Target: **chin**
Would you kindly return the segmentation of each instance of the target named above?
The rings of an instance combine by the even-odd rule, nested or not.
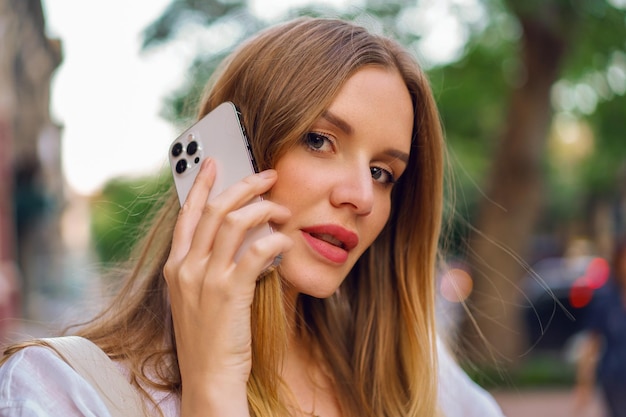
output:
[[[315,298],[324,299],[331,297],[337,291],[338,287],[334,287],[331,289],[315,289],[308,291],[307,290],[299,291],[300,294],[304,294]]]
[[[285,285],[286,292],[298,294],[304,294],[313,297],[323,299],[330,297],[336,292],[343,281],[343,278],[336,277],[331,273],[325,272],[316,272],[310,271],[307,273],[302,273],[302,266],[298,272],[292,270],[287,263],[283,263],[279,268],[279,272]]]
[[[328,285],[328,283],[318,283],[320,282],[312,283],[311,282],[305,283],[299,283],[284,279],[286,283],[289,290],[297,294],[302,294],[316,298],[323,299],[327,298],[333,295],[338,289],[339,285]]]

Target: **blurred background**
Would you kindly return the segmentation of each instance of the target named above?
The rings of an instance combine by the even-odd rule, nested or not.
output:
[[[448,139],[450,166],[443,246],[449,266],[440,273],[439,324],[472,378],[495,394],[508,415],[574,415],[572,395],[585,314],[591,300],[611,275],[610,256],[617,237],[626,234],[626,0],[424,0],[398,1],[160,0],[140,1],[0,0],[0,315],[0,341],[52,334],[74,320],[86,317],[98,308],[108,283],[102,273],[126,256],[155,194],[171,182],[165,158],[170,140],[192,123],[199,93],[218,62],[242,40],[269,25],[302,14],[352,19],[374,31],[392,35],[413,52],[430,77]],[[602,400],[596,398],[577,415],[602,416]]]

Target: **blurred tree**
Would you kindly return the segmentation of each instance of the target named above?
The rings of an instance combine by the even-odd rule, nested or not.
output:
[[[531,259],[533,234],[540,219],[553,232],[556,228],[548,220],[561,220],[558,212],[577,206],[570,199],[574,195],[592,199],[599,193],[603,196],[615,195],[620,164],[626,155],[623,138],[625,74],[624,51],[626,6],[622,0],[533,0],[525,2],[510,0],[476,0],[472,15],[460,2],[446,1],[449,13],[457,18],[465,41],[462,49],[450,62],[430,63],[420,46],[428,34],[421,28],[428,26],[428,7],[436,8],[434,2],[377,1],[369,0],[360,9],[336,10],[323,5],[289,11],[290,15],[329,15],[352,19],[371,27],[390,32],[417,54],[427,67],[441,111],[455,164],[466,170],[458,178],[456,195],[461,198],[462,220],[456,224],[452,251],[468,255],[476,283],[469,305],[481,333],[478,338],[468,325],[465,336],[475,351],[474,359],[502,360],[513,366],[521,357],[525,345],[519,311],[524,301],[521,281],[525,273],[523,259]],[[164,116],[182,127],[190,123],[201,88],[223,56],[243,39],[268,24],[251,13],[247,1],[211,1],[176,0],[157,21],[146,30],[144,46],[148,48],[176,37],[182,27],[202,26],[210,33],[228,33],[217,47],[199,55],[192,65],[188,80],[165,104]],[[555,106],[557,111],[590,127],[596,144],[575,172],[581,179],[569,187],[575,193],[563,191],[562,168],[549,159],[547,145]],[[482,352],[483,340],[488,343],[488,353]]]
[[[537,4],[508,2],[521,28],[516,85],[511,89],[500,133],[490,134],[496,141],[489,173],[482,186],[488,198],[480,201],[470,236],[469,247],[472,255],[475,284],[471,307],[483,338],[494,347],[493,351],[507,360],[516,360],[523,351],[525,343],[518,305],[522,299],[518,288],[524,273],[520,265],[510,256],[504,256],[503,249],[526,259],[529,254],[529,245],[540,211],[544,194],[543,171],[543,156],[552,114],[550,92],[560,73],[564,55],[579,18],[565,1],[545,1]],[[482,345],[473,337],[467,340],[472,347]],[[473,328],[469,326],[465,336],[473,335]]]
[[[607,3],[594,0],[584,1],[566,1],[562,0],[517,2],[511,0],[505,2],[520,26],[520,34],[517,84],[510,90],[507,109],[500,132],[496,138],[490,171],[482,185],[488,198],[480,202],[475,216],[469,242],[476,285],[471,305],[481,336],[491,346],[490,353],[515,365],[527,347],[521,326],[520,306],[525,302],[521,280],[525,274],[523,266],[513,258],[531,259],[532,251],[532,237],[545,202],[544,166],[546,145],[553,113],[551,99],[552,87],[561,75],[588,72],[588,62],[594,59],[608,59],[614,50],[623,49],[626,36],[625,13]],[[466,334],[471,346],[479,346],[473,331]],[[614,173],[605,172],[605,177],[614,177]],[[619,128],[617,124],[610,129]]]
[[[199,53],[190,66],[187,81],[176,91],[167,98],[163,107],[163,116],[179,127],[188,127],[195,116],[196,105],[201,97],[203,88],[210,76],[217,66],[233,47],[263,27],[264,23],[250,11],[247,0],[234,0],[230,1],[216,0],[174,0],[157,20],[148,26],[144,32],[143,50],[147,50],[177,37],[182,29],[186,29],[187,36],[196,31],[209,28],[207,37],[217,40],[209,51],[205,53]]]

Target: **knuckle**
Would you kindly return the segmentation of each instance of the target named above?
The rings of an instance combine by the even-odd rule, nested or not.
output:
[[[252,243],[248,249],[252,255],[253,255],[257,257],[263,257],[268,256],[270,251],[268,246],[262,242],[262,238]]]
[[[257,195],[261,193],[268,185],[256,175],[252,175],[243,179],[242,184],[245,188],[246,192],[253,195]]]
[[[211,217],[212,216],[224,216],[225,212],[225,207],[217,201],[212,201],[206,203],[203,208],[203,215]]]
[[[171,260],[167,260],[163,268],[163,276],[165,280],[168,284],[171,282],[172,278],[175,274],[175,272],[176,268]]]
[[[245,177],[242,182],[248,186],[250,187],[254,187],[258,182],[257,178],[255,175],[251,175],[246,177]]]
[[[182,262],[178,269],[177,274],[177,280],[181,286],[190,286],[194,284],[198,281],[199,271],[198,265],[195,265],[187,261]]]
[[[170,254],[163,266],[163,272],[167,274],[171,274],[175,268],[176,268],[178,263],[174,259]]]
[[[185,200],[180,209],[178,215],[180,217],[182,217],[188,214],[191,210],[191,203],[187,200]]]
[[[193,205],[189,202],[185,202],[179,209],[176,218],[176,225],[179,227],[183,227],[179,225],[187,224],[189,222],[191,222],[195,218]],[[197,209],[195,212],[197,213]]]
[[[168,286],[185,287],[191,285],[195,280],[195,267],[194,267],[184,260],[181,262],[174,262],[168,260],[163,268],[163,274]]]
[[[241,220],[239,215],[235,212],[230,212],[225,216],[223,221],[226,226],[233,227],[239,224]]]

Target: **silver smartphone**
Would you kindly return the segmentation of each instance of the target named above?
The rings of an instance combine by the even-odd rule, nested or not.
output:
[[[203,160],[207,157],[211,157],[215,161],[217,170],[215,181],[208,197],[209,201],[230,186],[257,171],[255,162],[236,106],[230,102],[224,102],[218,106],[175,139],[169,147],[169,160],[176,188],[181,206],[185,201]],[[244,241],[235,257],[236,262],[242,254],[250,245],[255,240],[268,235],[272,232],[271,226],[267,223],[249,230]],[[263,198],[259,196],[252,199],[248,204],[259,201]]]

